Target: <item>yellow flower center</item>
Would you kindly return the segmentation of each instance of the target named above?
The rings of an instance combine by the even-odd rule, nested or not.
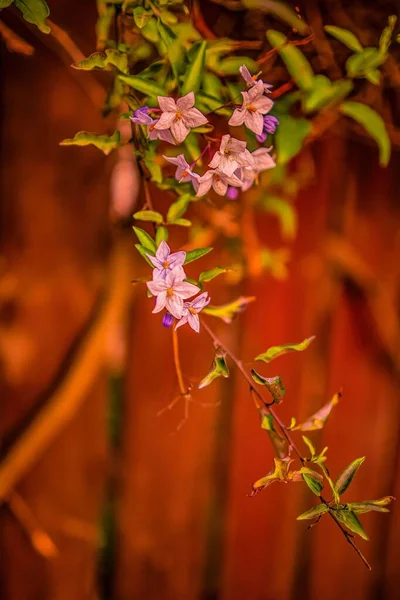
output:
[[[179,111],[177,111],[176,115],[176,119],[182,119],[182,113]]]
[[[172,288],[168,288],[167,291],[167,296],[172,297],[174,294],[174,292]]]
[[[193,307],[189,307],[188,309],[191,314],[196,315],[197,313],[197,312]]]
[[[257,110],[257,108],[253,107],[255,106],[250,105],[247,107],[249,111],[254,112],[258,111]]]
[[[155,129],[155,125],[153,124],[149,126],[149,131],[153,131]]]
[[[163,268],[165,269],[169,268],[169,264],[168,261],[165,260],[163,263]]]

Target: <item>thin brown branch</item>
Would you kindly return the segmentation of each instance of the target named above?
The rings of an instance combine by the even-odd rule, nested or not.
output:
[[[178,333],[175,327],[172,328],[173,342],[173,355],[175,368],[179,386],[180,393],[183,397],[187,395],[187,390],[185,387],[180,361],[179,350],[179,346]]]
[[[47,533],[41,526],[30,508],[21,496],[14,491],[9,498],[8,503],[8,507],[25,532],[33,548],[42,556],[48,559],[58,555],[58,550],[53,541]]]
[[[12,30],[2,21],[0,21],[0,36],[3,40],[8,50],[14,52],[27,56],[33,55],[34,51],[34,47],[30,44],[24,40]]]
[[[260,65],[265,63],[277,54],[278,54],[280,47],[275,47],[270,49],[263,54],[258,58],[256,62]],[[311,42],[314,38],[314,34],[310,34],[310,35],[303,39],[297,40],[288,40],[287,44],[294,46],[302,46],[307,44]]]
[[[344,536],[346,540],[352,547],[359,556],[365,565],[369,570],[371,570],[371,566],[366,558],[359,549],[353,540],[350,534],[335,517],[333,513],[329,510],[329,514],[341,531]],[[321,501],[323,501],[326,505],[326,503],[321,497]]]

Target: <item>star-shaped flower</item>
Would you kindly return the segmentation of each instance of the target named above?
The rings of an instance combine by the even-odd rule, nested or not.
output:
[[[179,320],[182,316],[184,301],[200,291],[199,287],[183,280],[182,269],[174,269],[168,272],[165,279],[159,278],[146,283],[149,290],[156,298],[156,303],[152,312],[157,313],[166,308],[168,312]]]
[[[200,179],[200,175],[192,171],[190,166],[187,162],[183,154],[181,154],[176,157],[169,157],[163,155],[163,158],[169,162],[176,165],[177,167],[175,174],[175,178],[180,182],[186,182],[190,181],[194,188],[196,192],[199,185],[198,180]]]
[[[250,130],[259,135],[261,135],[263,130],[263,116],[269,112],[274,104],[272,100],[263,95],[264,89],[262,81],[257,81],[253,87],[248,90],[248,92],[241,92],[243,99],[243,103],[241,108],[235,109],[229,121],[229,125],[236,126],[242,125],[244,123]]]
[[[250,72],[246,66],[242,65],[243,66],[239,67],[239,71],[241,75],[245,81],[248,87],[252,87],[257,83],[257,79],[258,75],[251,76]],[[265,82],[262,82],[264,87],[264,92],[268,94],[273,86],[272,85]]]
[[[169,129],[164,129],[160,128],[156,129],[155,127],[159,120],[154,120],[148,113],[148,107],[141,107],[134,112],[133,116],[130,117],[130,119],[133,123],[141,125],[146,125],[148,134],[150,140],[154,140],[159,139],[175,145],[175,141],[173,139]]]
[[[217,169],[215,170],[208,170],[199,180],[199,187],[196,196],[204,196],[209,191],[212,186],[216,193],[223,196],[227,193],[228,186],[238,187],[242,187],[242,181],[234,174],[229,176]]]
[[[229,134],[222,136],[220,148],[214,155],[208,166],[214,169],[218,168],[222,172],[228,176],[232,176],[235,170],[240,166],[254,166],[254,162],[252,157],[246,146],[246,142],[233,138]]]
[[[177,143],[182,143],[190,132],[190,129],[204,124],[208,122],[207,118],[201,113],[198,109],[194,108],[195,98],[194,93],[190,92],[176,101],[173,98],[158,96],[158,100],[162,113],[159,120],[155,126],[156,129],[169,129],[174,137]]]
[[[176,252],[171,254],[171,250],[166,242],[162,241],[158,247],[155,256],[148,254],[146,255],[155,268],[153,272],[153,280],[160,278],[165,279],[168,273],[177,268],[176,274],[180,272],[183,280],[186,276],[183,267],[186,257],[186,252],[182,251]]]
[[[269,148],[260,148],[253,152],[252,156],[254,160],[254,168],[243,168],[240,173],[242,180],[242,190],[245,191],[249,189],[253,185],[254,181],[261,171],[273,168],[277,165],[274,160],[270,154],[272,147]]]
[[[210,302],[210,298],[208,296],[208,292],[204,292],[196,298],[190,302],[185,302],[183,306],[182,316],[176,325],[175,329],[187,323],[194,331],[198,333],[200,329],[200,323],[198,313]]]

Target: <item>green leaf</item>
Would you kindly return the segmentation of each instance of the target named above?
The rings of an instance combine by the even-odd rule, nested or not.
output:
[[[198,140],[198,135],[193,131],[185,138],[184,143],[190,157],[193,161],[197,160],[197,164],[200,168],[202,165],[202,161],[199,157],[201,152]]]
[[[272,47],[276,48],[285,64],[289,73],[300,89],[306,91],[311,89],[313,81],[313,71],[308,61],[299,48],[290,44],[285,36],[280,32],[272,30],[268,30],[266,33],[267,38]]]
[[[145,10],[142,6],[138,6],[134,8],[133,13],[134,22],[139,29],[141,29],[145,26],[149,19],[152,15],[152,12],[150,11]]]
[[[45,0],[15,0],[14,5],[20,10],[25,21],[32,24],[36,25],[40,31],[47,34],[51,31],[50,27],[46,24],[46,20],[50,13],[49,8]]]
[[[293,240],[297,231],[297,213],[292,203],[287,200],[287,199],[272,195],[268,195],[261,198],[260,201],[262,208],[268,212],[277,216],[279,220],[282,232],[282,235],[285,240]]]
[[[185,212],[193,196],[189,193],[181,195],[175,202],[173,202],[170,206],[167,213],[167,223],[173,223],[182,216]]]
[[[209,315],[220,318],[222,320],[226,323],[230,324],[237,314],[241,312],[246,309],[249,303],[255,300],[255,297],[244,297],[242,296],[237,299],[227,304],[219,306],[213,306],[209,305],[204,308],[202,312]]]
[[[275,138],[278,156],[277,160],[278,164],[284,164],[298,154],[302,147],[303,142],[306,137],[311,131],[311,125],[309,121],[303,118],[295,118],[288,115],[279,115],[279,126],[276,131]]]
[[[114,49],[106,49],[105,53],[97,52],[78,62],[72,64],[73,68],[82,70],[105,69],[110,66],[114,66],[122,72],[127,74],[128,70],[128,58],[126,54]]]
[[[280,435],[275,429],[274,420],[273,416],[265,411],[262,407],[260,410],[261,426],[262,429],[266,430],[269,436],[276,455],[282,459],[287,456],[288,450],[288,445],[287,440]]]
[[[308,33],[308,26],[304,20],[299,18],[299,15],[284,3],[276,0],[242,0],[242,4],[249,9],[257,9],[273,15],[280,20],[289,25],[295,30],[299,31],[302,35]]]
[[[228,378],[229,376],[229,370],[225,360],[225,355],[221,350],[217,350],[210,370],[208,374],[202,380],[198,386],[198,389],[201,389],[209,385],[217,378],[221,377]]]
[[[362,52],[363,48],[360,42],[356,36],[350,31],[341,27],[331,26],[324,26],[325,31],[340,41],[350,49],[356,52]]]
[[[323,487],[320,481],[314,476],[304,473],[302,473],[302,475],[303,479],[309,488],[315,495],[320,496],[320,492],[321,492]]]
[[[217,65],[217,72],[222,76],[237,76],[240,66],[244,65],[248,68],[250,72],[258,72],[258,64],[252,59],[248,57],[244,56],[238,57],[231,57],[225,58],[219,61]]]
[[[204,41],[196,43],[196,48],[186,72],[181,90],[182,95],[192,92],[196,93],[200,88],[202,77],[202,73],[204,68],[205,56],[207,46],[207,42]]]
[[[321,516],[325,513],[329,511],[329,507],[325,504],[321,504],[315,507],[314,507],[303,513],[297,517],[297,520],[307,520],[317,518]]]
[[[339,401],[341,397],[340,392],[333,396],[332,400],[326,404],[304,422],[300,424],[293,428],[293,430],[312,431],[322,429],[325,423],[329,417],[331,413],[333,408]]]
[[[265,476],[256,481],[252,486],[252,491],[251,496],[252,496],[265,489],[270,485],[275,482],[288,482],[288,472],[290,465],[294,460],[288,457],[280,458],[275,457],[274,460],[274,470],[270,472]]]
[[[133,229],[141,245],[155,252],[157,247],[156,243],[150,235],[144,230],[140,228],[134,226]]]
[[[159,20],[157,25],[160,36],[164,43],[167,49],[166,56],[172,68],[175,78],[177,79],[182,71],[184,63],[184,56],[185,50],[180,41],[170,27]]]
[[[263,377],[253,369],[251,371],[251,375],[253,379],[257,384],[265,386],[273,399],[274,402],[278,404],[281,403],[286,392],[280,377],[278,376],[267,378]]]
[[[0,0],[0,10],[5,8],[11,5],[14,1],[15,0]]]
[[[308,437],[304,436],[302,436],[302,438],[304,442],[307,446],[310,452],[311,458],[312,458],[315,456],[316,452],[315,448],[311,441]]]
[[[159,224],[163,224],[163,216],[158,212],[150,210],[144,210],[146,211],[141,211],[137,212],[132,216],[137,220],[152,222]]]
[[[213,248],[209,247],[211,248],[199,248],[192,250],[186,252],[186,258],[184,264],[188,264],[198,259],[207,254],[213,250]]]
[[[179,218],[169,222],[170,225],[173,225],[185,227],[190,227],[192,226],[192,222],[190,220],[183,218]]]
[[[374,85],[380,85],[381,72],[377,69],[371,69],[371,70],[365,73],[365,77],[368,81]]]
[[[145,151],[143,161],[151,176],[151,179],[157,183],[162,183],[163,179],[162,169],[156,160],[155,147],[153,143],[149,149],[150,150]]]
[[[110,39],[110,29],[115,17],[115,13],[116,7],[108,4],[104,1],[97,2],[98,18],[96,24],[96,42],[97,49],[102,50],[105,46],[106,42]]]
[[[381,166],[386,166],[389,162],[391,150],[391,142],[384,122],[382,118],[378,113],[368,106],[357,102],[352,102],[348,101],[340,105],[340,110],[342,114],[352,118],[361,125],[363,126],[368,133],[377,143],[379,148],[380,162]]]
[[[354,533],[358,534],[362,538],[368,541],[368,537],[361,523],[358,518],[354,512],[350,510],[343,509],[339,510],[331,511],[335,518],[340,522],[345,525],[348,529]]]
[[[206,95],[216,98],[220,104],[224,103],[223,102],[222,87],[222,83],[219,77],[217,77],[214,73],[206,72],[203,77],[202,89]]]
[[[360,458],[356,459],[349,464],[343,471],[338,478],[335,483],[335,488],[339,496],[344,493],[351,483],[356,473],[361,465],[365,461],[365,456]]]
[[[360,78],[365,77],[366,73],[384,63],[388,55],[382,55],[378,49],[373,47],[369,47],[360,52],[353,55],[346,61],[346,69],[349,77]]]
[[[111,151],[120,146],[120,134],[117,129],[112,136],[102,135],[92,133],[84,131],[79,132],[75,134],[74,138],[62,140],[59,144],[63,146],[73,145],[82,146],[92,145],[101,150],[107,156]]]
[[[202,92],[198,92],[196,95],[196,106],[202,113],[214,112],[219,115],[224,116],[230,116],[232,112],[227,109],[221,106],[221,102],[217,99],[213,97],[209,96]]]
[[[121,75],[118,77],[125,83],[134,89],[146,95],[151,97],[158,96],[163,96],[165,93],[165,89],[155,82],[140,76],[131,75],[127,76]]]
[[[313,337],[308,338],[297,344],[287,344],[279,346],[270,347],[267,351],[257,356],[254,360],[258,361],[262,361],[267,363],[270,362],[276,358],[290,352],[297,351],[295,352],[303,351],[308,348],[311,343],[315,338],[315,336],[311,336]]]
[[[394,28],[396,23],[397,19],[396,15],[392,15],[388,17],[388,25],[384,29],[381,35],[379,42],[379,50],[382,55],[386,55],[388,51],[390,46]]]
[[[312,87],[307,94],[302,103],[303,109],[306,113],[313,112],[332,104],[337,103],[344,99],[350,93],[353,88],[353,83],[349,80],[339,80],[332,83],[325,75],[317,75],[314,77]]]
[[[227,272],[232,271],[232,269],[225,267],[219,266],[217,266],[209,270],[207,270],[201,273],[199,277],[199,281],[202,283],[208,282],[210,281],[219,275]]]
[[[391,503],[391,502],[396,499],[392,496],[387,496],[378,500],[366,501],[359,502],[353,503],[348,503],[347,507],[352,511],[359,514],[373,511],[382,512],[390,512],[385,506]]]
[[[148,254],[154,255],[154,252],[149,249],[150,248],[145,247],[140,244],[135,244],[135,247],[141,255],[152,268],[154,268],[154,266],[149,259],[147,255]]]
[[[167,241],[168,239],[168,231],[167,227],[163,226],[158,226],[156,232],[155,241],[157,245],[158,246],[161,242],[162,241]]]

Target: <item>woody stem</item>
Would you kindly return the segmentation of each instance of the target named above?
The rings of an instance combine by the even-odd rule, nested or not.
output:
[[[174,326],[172,330],[173,338],[173,355],[175,368],[179,386],[180,394],[185,396],[187,392],[184,382],[181,367],[179,353],[179,348],[178,333]]]

